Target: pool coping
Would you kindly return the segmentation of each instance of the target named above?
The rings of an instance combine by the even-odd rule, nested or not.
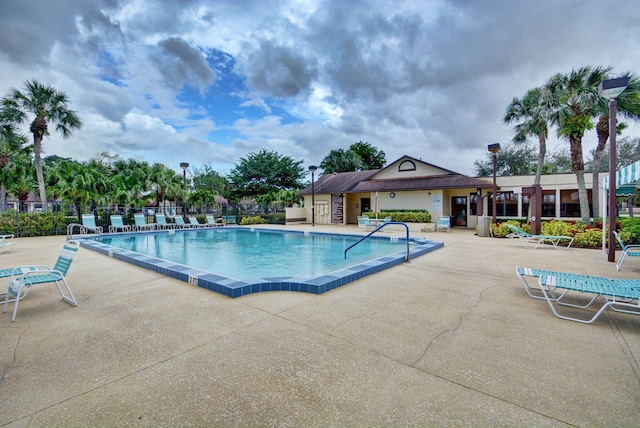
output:
[[[170,229],[140,232],[109,233],[98,236],[73,237],[84,247],[108,256],[188,283],[203,288],[234,298],[260,292],[275,291],[286,291],[305,292],[313,294],[321,294],[402,263],[406,261],[406,250],[364,262],[326,274],[312,278],[280,277],[258,278],[254,280],[242,281],[151,256],[141,254],[102,243],[96,240],[100,237],[120,237],[129,235],[186,233],[208,228],[190,228],[186,229]],[[408,238],[413,245],[409,249],[410,260],[440,248],[444,247],[444,243],[418,238]],[[361,238],[365,235],[346,233],[347,234],[336,233],[273,229],[236,226],[225,226],[225,229],[243,229],[303,234],[307,236],[316,235],[329,235]],[[391,239],[406,242],[406,238],[393,236],[383,237],[377,236],[373,239]]]

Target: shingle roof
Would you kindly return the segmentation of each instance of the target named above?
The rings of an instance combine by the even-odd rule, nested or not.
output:
[[[449,174],[434,176],[390,179],[373,179],[380,169],[363,171],[339,173],[322,175],[315,184],[315,194],[321,194],[390,191],[429,190],[464,188],[488,188],[492,185],[482,180],[458,174]],[[300,195],[311,195],[311,185],[299,192]]]

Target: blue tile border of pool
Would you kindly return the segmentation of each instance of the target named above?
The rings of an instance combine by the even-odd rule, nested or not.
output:
[[[98,242],[95,237],[73,237],[80,242],[82,246],[113,258],[124,261],[143,268],[234,298],[254,293],[270,291],[291,291],[321,294],[405,262],[407,252],[403,251],[368,261],[324,275],[312,278],[279,277],[263,278],[247,281],[241,281],[154,257],[133,252]],[[443,247],[444,243],[422,239],[410,238],[410,258],[412,259]],[[364,235],[320,232],[292,231],[273,229],[229,226],[224,229],[245,229],[286,233],[299,233],[307,235],[327,235],[360,237]],[[203,229],[164,230],[127,233],[103,234],[104,237],[159,233],[186,233]],[[391,237],[371,237],[375,239],[391,239]],[[397,237],[398,241],[406,242],[406,238]]]

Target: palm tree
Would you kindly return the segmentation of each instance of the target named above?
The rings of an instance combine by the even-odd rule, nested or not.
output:
[[[66,94],[50,86],[45,85],[34,80],[24,82],[24,93],[14,88],[10,91],[9,95],[2,100],[3,108],[12,123],[20,124],[27,123],[30,114],[35,116],[30,125],[30,131],[33,135],[33,148],[38,186],[43,212],[47,210],[47,202],[43,169],[41,156],[42,142],[45,135],[49,135],[48,122],[55,124],[55,129],[60,132],[65,139],[70,137],[73,130],[81,128],[82,123],[76,113],[68,108],[69,101]]]
[[[599,188],[599,175],[603,153],[609,136],[609,109],[607,108],[601,112],[596,126],[596,130],[598,141],[594,154],[592,169],[593,175],[593,187],[594,191],[592,196],[594,217],[599,217],[599,193],[595,190]],[[624,118],[632,120],[640,120],[640,77],[631,73],[627,73],[629,80],[629,84],[625,90],[617,97],[617,112],[621,114]],[[620,123],[617,128],[618,133],[627,125]]]
[[[16,156],[24,153],[24,146],[26,143],[26,136],[16,133],[14,126],[6,118],[3,109],[0,113],[0,212],[6,212],[6,193],[9,170],[8,166],[11,162],[12,156]]]
[[[584,163],[582,141],[585,132],[593,128],[593,117],[600,115],[606,102],[598,93],[598,86],[602,80],[605,80],[611,71],[610,67],[587,67],[572,70],[569,74],[557,74],[547,81],[545,88],[549,95],[549,121],[558,127],[558,136],[567,138],[569,142],[572,167],[572,172],[576,175],[578,188],[582,221],[588,224],[591,218],[589,210],[588,198],[584,178]]]
[[[520,99],[514,98],[507,108],[503,120],[505,124],[517,124],[513,127],[514,135],[512,141],[515,143],[525,143],[530,135],[538,138],[539,147],[538,160],[534,184],[540,184],[541,180],[546,152],[546,142],[548,135],[548,111],[545,107],[542,88],[535,88],[530,90]]]
[[[50,175],[54,184],[51,190],[52,195],[65,201],[69,201],[74,204],[79,221],[81,221],[81,217],[83,210],[91,205],[99,204],[104,201],[104,197],[105,177],[94,169],[76,161],[60,161]]]
[[[167,167],[163,164],[156,163],[151,166],[147,182],[147,189],[154,189],[159,211],[164,213],[165,203],[166,198],[173,198],[182,192],[183,185],[182,178],[177,172]]]

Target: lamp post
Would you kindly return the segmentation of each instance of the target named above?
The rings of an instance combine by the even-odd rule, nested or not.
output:
[[[492,153],[493,159],[493,192],[492,196],[493,220],[494,225],[497,221],[496,215],[497,207],[496,195],[497,189],[496,181],[497,165],[497,154],[500,149],[500,143],[495,143],[497,144],[492,144],[488,145],[488,150]]]
[[[314,174],[317,169],[317,166],[313,165],[308,167],[310,172],[311,170],[312,180],[311,184],[312,188],[312,226],[315,226],[315,189]]]
[[[609,99],[609,139],[610,143],[609,152],[609,196],[608,205],[609,217],[608,240],[608,262],[615,262],[615,254],[616,248],[614,235],[616,224],[616,190],[617,186],[616,181],[616,130],[617,126],[616,122],[617,104],[616,98],[625,90],[629,83],[628,75],[620,78],[605,80],[600,83],[599,88],[599,94],[603,97]]]
[[[183,170],[183,181],[184,193],[185,191],[183,198],[183,217],[186,222],[187,214],[187,209],[186,194],[187,190],[186,179],[186,171],[189,166],[189,163],[185,162],[180,162],[180,166]]]

